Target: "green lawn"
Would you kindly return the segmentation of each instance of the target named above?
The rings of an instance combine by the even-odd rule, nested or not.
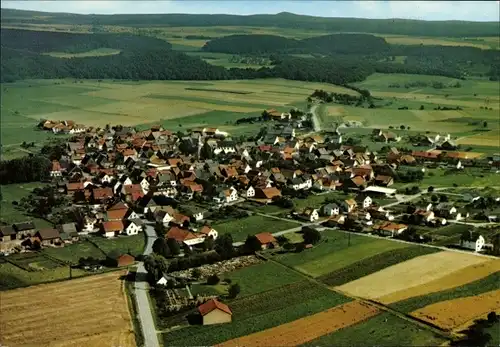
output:
[[[142,232],[137,235],[129,236],[122,236],[110,239],[100,238],[102,237],[96,237],[91,239],[99,248],[102,251],[107,254],[109,254],[114,251],[121,253],[129,253],[135,256],[142,254],[145,246],[145,236]]]
[[[361,248],[359,252],[364,254],[362,256],[358,256],[358,260],[340,268],[336,267],[338,269],[319,277],[322,282],[330,286],[338,286],[363,277],[381,270],[393,265],[424,255],[438,252],[441,250],[428,247],[410,245],[395,242],[391,242],[407,247],[399,247],[392,249],[386,249],[386,250],[374,255],[370,255],[364,252]],[[345,252],[340,252],[338,253],[342,254]]]
[[[490,291],[497,290],[500,282],[500,272],[495,273],[476,281],[466,284],[462,286],[438,292],[412,298],[391,304],[390,306],[396,310],[408,313],[420,308],[442,301],[477,295]]]
[[[254,295],[238,298],[227,303],[233,312],[233,323],[210,326],[192,326],[162,334],[163,341],[165,345],[191,346],[212,345],[228,340],[270,328],[310,315],[314,314],[349,301],[349,299],[308,281],[302,281]]]
[[[51,227],[50,223],[42,219],[35,218],[27,215],[16,206],[11,203],[15,201],[18,202],[20,199],[29,195],[33,189],[44,186],[45,184],[37,182],[31,182],[33,183],[13,184],[0,186],[1,195],[0,212],[0,220],[7,223],[21,222],[29,220],[33,220],[37,228]]]
[[[445,340],[424,329],[410,323],[389,313],[382,313],[378,315],[358,324],[345,328],[311,341],[301,346],[364,346],[368,345],[373,346],[437,346],[444,342]]]
[[[95,247],[93,243],[86,241],[82,241],[77,243],[68,245],[62,248],[46,248],[41,251],[48,255],[66,262],[77,264],[80,258],[86,257],[90,257],[103,260],[106,258],[104,253],[96,247]]]
[[[289,253],[275,256],[275,260],[292,267],[306,274],[316,277],[326,274],[354,263],[368,257],[390,250],[407,247],[406,244],[399,243],[381,239],[377,239],[355,234],[348,234],[332,230],[321,231],[322,235],[322,241],[311,249],[298,253]],[[350,247],[348,245],[350,235]]]
[[[305,199],[294,199],[295,209],[300,210],[309,207],[318,209],[319,210],[324,203],[326,199],[332,199],[344,200],[349,198],[349,196],[344,194],[343,192],[336,191],[325,194],[317,195],[311,194]]]
[[[272,233],[293,228],[300,226],[298,223],[289,222],[268,217],[255,215],[250,217],[214,224],[212,225],[214,229],[218,231],[219,234],[223,234],[230,233],[234,241],[244,241],[248,235],[254,235],[263,232],[268,232]]]

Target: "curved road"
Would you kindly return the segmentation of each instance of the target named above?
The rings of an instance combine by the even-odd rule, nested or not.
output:
[[[139,319],[144,340],[144,347],[159,347],[156,329],[150,305],[148,290],[149,290],[149,285],[147,281],[147,273],[142,262],[140,262],[137,267],[135,285],[135,296]],[[151,225],[145,225],[145,232],[147,239],[146,245],[143,254],[148,255],[152,253],[152,246],[157,237],[155,230]]]

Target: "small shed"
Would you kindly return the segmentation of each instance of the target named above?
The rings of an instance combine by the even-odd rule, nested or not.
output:
[[[222,303],[215,299],[211,299],[200,306],[199,305],[198,310],[202,317],[202,324],[205,325],[228,323],[232,322],[232,312],[228,306]]]
[[[132,255],[126,254],[122,254],[115,258],[115,266],[117,267],[121,267],[133,265],[135,261],[135,259]]]

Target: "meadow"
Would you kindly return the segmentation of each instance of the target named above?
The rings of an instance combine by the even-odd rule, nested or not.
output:
[[[1,197],[0,208],[0,221],[8,223],[8,224],[30,220],[34,222],[36,227],[41,228],[50,226],[49,222],[45,220],[29,216],[19,209],[12,202],[18,202],[20,199],[29,195],[33,189],[44,186],[44,184],[39,182],[32,182],[30,183],[4,185],[0,186]]]

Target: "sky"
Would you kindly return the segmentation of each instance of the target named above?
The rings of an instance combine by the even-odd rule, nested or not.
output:
[[[2,1],[0,7],[28,10],[51,12],[64,12],[84,14],[136,14],[169,13],[231,14],[238,14],[242,15],[286,12],[325,17],[389,18],[419,19],[426,20],[457,20],[480,21],[499,21],[500,15],[500,1],[318,1],[292,1],[280,0],[270,1],[250,0],[202,1],[177,0],[165,1],[103,1],[99,0],[89,1],[67,1],[63,0],[55,1]]]

